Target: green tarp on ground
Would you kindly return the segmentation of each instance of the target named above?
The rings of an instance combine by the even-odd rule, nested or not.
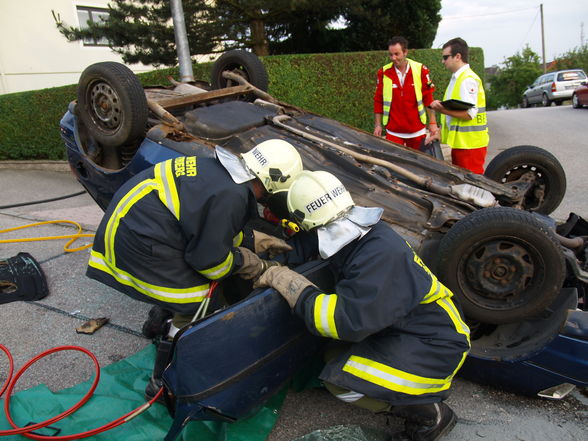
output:
[[[92,398],[79,411],[52,425],[61,429],[60,436],[82,432],[101,426],[140,406],[145,402],[143,393],[152,370],[155,354],[155,347],[150,344],[147,348],[128,358],[103,368],[99,384]],[[254,417],[234,423],[212,422],[190,422],[179,439],[185,441],[261,441],[266,439],[277,419],[279,409],[285,396],[285,390],[271,399]],[[52,393],[44,384],[12,395],[10,402],[11,416],[20,427],[30,422],[40,422],[50,418],[68,409],[82,398],[90,387],[92,379],[71,388]],[[103,441],[117,439],[131,441],[163,440],[172,421],[164,405],[154,404],[150,409],[129,422],[112,430],[86,439],[96,441]],[[0,431],[11,429],[3,412],[0,412]],[[2,440],[26,440],[24,436],[1,437]],[[40,430],[38,434],[51,434]],[[4,407],[4,400],[0,400],[1,407]]]

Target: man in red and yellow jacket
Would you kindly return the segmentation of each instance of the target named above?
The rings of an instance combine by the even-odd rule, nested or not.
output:
[[[423,141],[427,143],[435,139],[439,139],[439,132],[434,111],[428,108],[433,100],[434,85],[431,80],[429,70],[426,66],[408,58],[407,40],[403,37],[393,37],[388,43],[388,51],[392,62],[382,67],[378,72],[378,77],[374,100],[375,127],[373,134],[377,136],[382,136],[384,128],[386,132],[386,139],[417,150]],[[427,137],[427,115],[429,133]]]

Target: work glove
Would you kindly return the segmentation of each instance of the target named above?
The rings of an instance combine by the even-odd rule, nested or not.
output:
[[[279,263],[275,261],[267,260],[262,259],[249,249],[241,247],[237,247],[243,257],[243,262],[241,266],[235,273],[240,275],[244,279],[248,280],[257,278],[270,267],[279,265]]]
[[[259,279],[254,282],[253,287],[256,288],[269,286],[277,290],[286,300],[291,308],[294,308],[298,299],[305,288],[315,285],[302,275],[283,266],[274,266],[266,270]]]
[[[255,253],[260,254],[266,252],[268,252],[270,259],[274,258],[277,255],[294,249],[283,240],[273,236],[254,230],[253,229],[254,243],[254,249]]]

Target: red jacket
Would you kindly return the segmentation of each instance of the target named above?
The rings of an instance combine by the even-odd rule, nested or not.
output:
[[[384,72],[383,68],[379,69],[377,76],[377,84],[374,96],[374,113],[383,114],[383,74],[392,79],[393,83],[393,96],[389,118],[386,128],[391,131],[401,133],[413,133],[422,130],[424,126],[419,118],[414,85],[412,68],[407,74],[402,87],[394,66]],[[429,106],[434,99],[433,94],[435,88],[430,78],[430,73],[428,68],[422,65],[421,76],[423,103],[425,107]]]

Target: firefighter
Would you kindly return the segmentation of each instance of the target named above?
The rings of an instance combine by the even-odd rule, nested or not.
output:
[[[281,239],[255,232],[251,238],[254,252],[243,246],[245,223],[257,215],[257,201],[264,202],[270,195],[287,189],[295,175],[302,170],[301,158],[295,148],[284,140],[272,139],[261,143],[248,152],[238,156],[220,147],[216,147],[216,158],[180,157],[161,162],[131,178],[115,194],[97,230],[87,270],[87,275],[135,299],[153,304],[173,313],[172,325],[159,346],[154,374],[146,395],[153,395],[159,388],[161,375],[171,346],[168,340],[184,325],[189,323],[208,293],[212,281],[219,281],[234,273],[248,279],[258,276],[271,263],[260,259],[255,253],[266,251],[278,252],[290,249]]]
[[[281,294],[312,333],[332,340],[325,354],[326,364],[320,376],[328,390],[339,399],[373,411],[399,416],[405,419],[404,433],[399,435],[403,439],[426,441],[437,440],[452,429],[457,419],[451,408],[442,401],[447,398],[453,378],[463,363],[469,349],[469,330],[453,300],[451,291],[442,284],[400,236],[380,220],[383,209],[355,206],[349,193],[336,177],[324,171],[302,171],[292,183],[287,198],[288,209],[306,233],[299,233],[292,242],[294,250],[284,255],[284,263],[297,265],[317,256],[328,260],[330,268],[336,277],[334,290],[323,291],[303,276],[285,266],[269,267],[253,286],[271,286]]]

